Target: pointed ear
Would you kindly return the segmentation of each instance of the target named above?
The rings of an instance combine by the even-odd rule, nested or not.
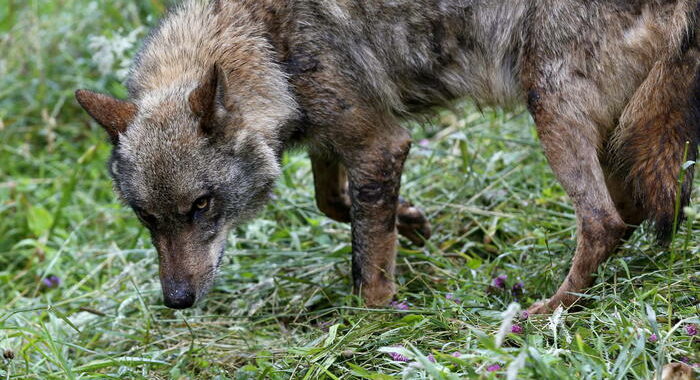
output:
[[[227,85],[225,71],[216,63],[207,73],[199,86],[191,92],[188,99],[191,110],[196,116],[201,118],[200,127],[205,134],[211,134],[215,125],[215,118],[217,107],[225,108],[226,103],[225,98]]]
[[[86,90],[76,90],[75,96],[80,105],[86,110],[88,114],[106,130],[110,137],[111,141],[115,144],[117,143],[119,134],[125,132],[128,126],[136,116],[137,108],[134,103],[117,99],[110,96]]]

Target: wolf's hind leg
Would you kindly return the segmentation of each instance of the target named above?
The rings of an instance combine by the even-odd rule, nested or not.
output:
[[[658,240],[662,243],[669,243],[674,228],[683,217],[683,208],[690,202],[695,168],[691,166],[685,171],[683,184],[678,187],[678,179],[685,161],[696,161],[698,144],[700,140],[700,45],[687,50],[685,54],[669,61],[661,60],[652,69],[647,78],[637,90],[623,111],[613,142],[615,158],[629,185],[630,193],[637,201],[645,216],[654,226]],[[675,213],[676,201],[680,201],[679,216]]]
[[[531,104],[541,142],[548,160],[556,176],[571,199],[575,209],[577,221],[577,244],[571,267],[567,276],[555,294],[547,301],[533,305],[529,311],[533,313],[550,313],[559,306],[570,307],[580,298],[575,293],[583,293],[593,281],[593,275],[599,266],[620,243],[626,231],[627,227],[616,206],[606,184],[605,175],[598,156],[596,126],[580,114],[573,118],[563,112],[557,113],[557,108],[563,100],[556,97],[547,98],[537,93],[536,104]]]
[[[351,204],[348,189],[347,173],[343,165],[336,159],[320,154],[310,154],[314,179],[315,195],[318,208],[327,216],[334,220],[345,223],[350,222],[350,210]],[[425,241],[431,236],[431,225],[422,210],[403,198],[399,196],[396,225],[398,232],[416,246],[423,246]]]

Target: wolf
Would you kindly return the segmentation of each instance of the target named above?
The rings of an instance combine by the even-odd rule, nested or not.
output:
[[[560,306],[571,307],[592,282],[595,270],[638,225],[646,220],[654,226],[661,242],[667,241],[678,221],[690,197],[694,169],[682,164],[696,159],[700,119],[700,45],[697,38],[700,7],[698,0],[293,0],[185,0],[171,10],[145,40],[135,59],[127,81],[127,101],[87,90],[76,91],[77,102],[106,130],[114,147],[108,166],[118,194],[150,231],[159,258],[161,283],[166,307],[187,308],[205,296],[220,264],[229,230],[252,216],[266,203],[280,173],[280,159],[285,150],[302,147],[310,154],[318,209],[334,220],[351,223],[353,288],[369,307],[385,305],[396,293],[394,278],[397,232],[419,245],[432,231],[424,212],[399,196],[401,174],[412,140],[401,122],[459,99],[470,98],[482,107],[526,105],[534,120],[543,150],[555,175],[570,198],[576,211],[577,245],[569,272],[554,296],[530,306],[531,313],[547,313]]]

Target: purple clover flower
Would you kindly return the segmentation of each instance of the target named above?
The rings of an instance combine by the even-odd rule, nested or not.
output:
[[[511,292],[513,296],[517,296],[516,297],[523,294],[524,292],[524,283],[521,281],[518,282],[512,286]]]
[[[395,352],[390,352],[387,354],[389,354],[392,359],[392,360],[402,362],[409,362],[409,358],[399,353]],[[398,348],[403,348],[402,344],[394,347]]]
[[[329,327],[333,324],[333,321],[329,320],[327,321],[323,321],[319,322],[317,326],[322,330],[322,331],[327,332],[329,331]]]
[[[499,275],[492,280],[492,286],[496,288],[504,289],[506,284],[505,284],[507,279],[507,275]]]
[[[489,372],[495,372],[500,370],[501,368],[502,367],[498,364],[493,364],[491,365],[490,365],[485,369]]]
[[[390,305],[392,307],[395,309],[400,310],[409,310],[410,308],[408,304],[404,301],[399,302],[395,301],[392,301]]]
[[[524,331],[523,327],[519,325],[516,324],[511,327],[511,332],[515,334],[522,334]]]
[[[685,326],[685,331],[688,336],[696,336],[698,333],[698,329],[696,325],[693,324],[689,324]]]
[[[456,358],[460,358],[462,355],[460,352],[456,351],[454,352],[450,355]]]
[[[436,360],[433,354],[429,354],[427,357],[428,360],[432,363],[436,363]]]
[[[50,288],[55,288],[61,285],[61,281],[62,282],[60,278],[54,275],[49,275],[42,280],[42,283],[45,287]]]
[[[523,311],[520,316],[520,319],[523,320],[527,320],[529,318],[530,314],[528,311]]]
[[[658,336],[654,333],[653,333],[649,336],[648,340],[649,342],[654,343],[658,341]]]

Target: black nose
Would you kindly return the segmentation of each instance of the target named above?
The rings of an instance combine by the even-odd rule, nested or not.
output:
[[[193,306],[195,299],[195,293],[187,284],[181,283],[170,284],[172,285],[164,287],[164,305],[173,309],[185,309]]]

